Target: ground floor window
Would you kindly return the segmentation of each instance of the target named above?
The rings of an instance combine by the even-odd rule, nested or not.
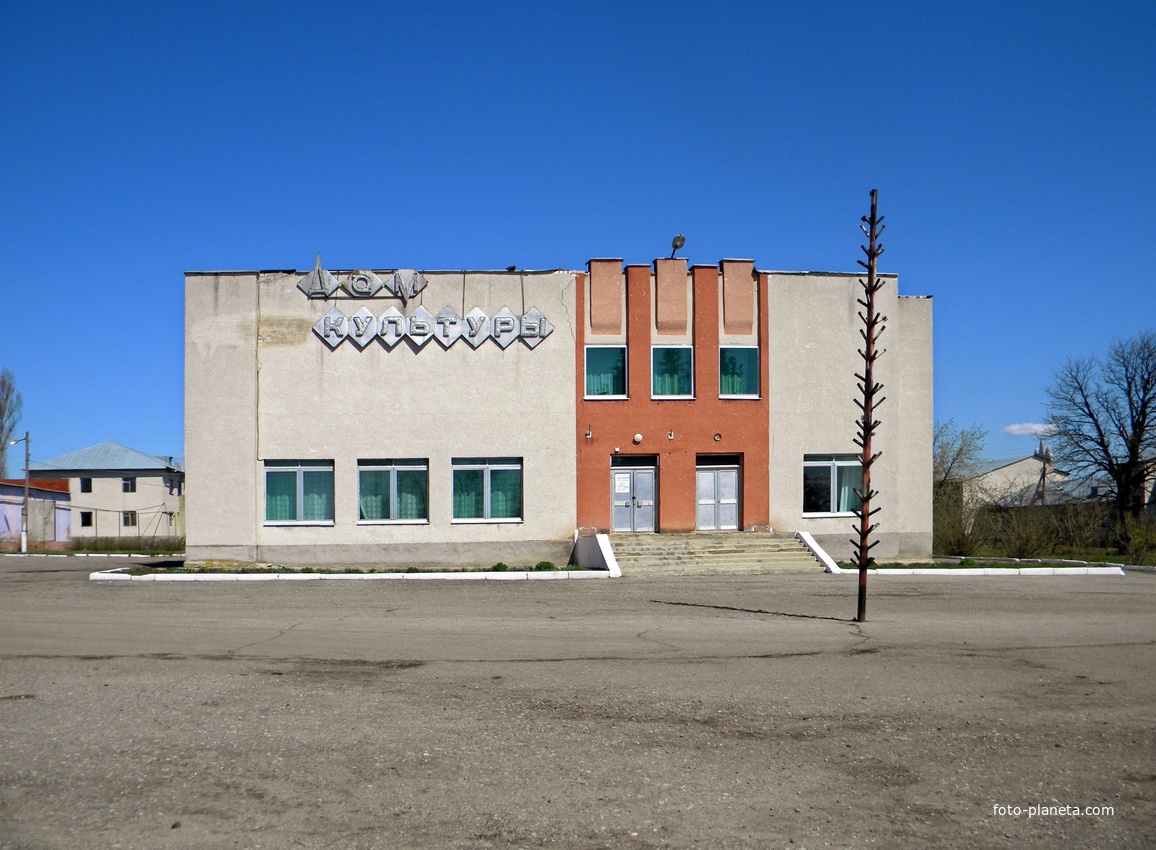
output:
[[[453,478],[453,520],[514,520],[522,518],[522,458],[456,458],[452,460]]]
[[[424,459],[359,460],[359,522],[408,521],[428,521],[428,460]]]
[[[862,473],[859,456],[851,454],[805,455],[803,466],[803,514],[816,514],[851,513],[860,510],[860,500],[854,491],[862,486]]]
[[[138,515],[136,511],[126,511],[122,513],[122,526],[127,527],[136,527],[138,524]]]
[[[303,460],[270,460],[265,462],[266,478],[266,524],[292,524],[297,523],[332,524],[334,520],[334,469],[332,460],[307,461]]]
[[[93,527],[93,511],[80,511],[80,523],[81,527]]]

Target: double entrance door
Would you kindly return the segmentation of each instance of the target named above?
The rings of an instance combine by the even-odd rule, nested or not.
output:
[[[730,465],[708,466],[700,464],[696,469],[696,528],[700,531],[718,531],[739,530],[739,518],[740,469],[739,465]]]
[[[700,457],[695,472],[695,524],[698,531],[722,531],[739,530],[740,524],[741,464],[737,457]],[[611,468],[611,486],[612,506],[611,531],[625,533],[655,532],[657,511],[656,463],[640,458],[614,458]]]
[[[651,532],[655,531],[656,507],[656,468],[653,466],[639,467],[611,467],[612,505],[612,532]]]

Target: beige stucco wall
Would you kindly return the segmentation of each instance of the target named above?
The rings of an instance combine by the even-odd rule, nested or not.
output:
[[[328,299],[309,299],[296,287],[304,272],[225,275],[190,274],[186,279],[186,448],[188,551],[192,559],[230,559],[291,564],[482,565],[566,559],[575,525],[574,368],[574,273],[425,273],[429,286],[405,306],[396,298],[355,299],[340,291]],[[475,350],[462,341],[445,350],[435,340],[416,351],[404,340],[391,350],[375,340],[362,350],[348,340],[332,351],[311,329],[334,305],[348,316],[364,303],[376,316],[392,305],[408,315],[420,305],[434,315],[448,305],[462,315],[477,306],[491,317],[505,306],[519,316],[536,307],[555,328],[534,350],[515,340],[505,351],[489,340]],[[429,459],[429,525],[359,525],[357,519],[357,460],[374,458],[425,458]],[[451,521],[451,460],[456,457],[512,457],[523,457],[523,521],[519,523],[455,523]],[[264,460],[333,460],[335,479],[335,522],[333,526],[269,526],[264,523]]]
[[[776,531],[807,531],[838,560],[849,560],[855,519],[848,516],[822,517],[802,515],[804,454],[855,454],[857,373],[862,371],[859,307],[855,301],[863,294],[856,275],[789,273],[768,274],[770,314],[768,371],[770,402],[770,520]],[[879,492],[871,507],[880,507],[874,557],[924,557],[931,554],[931,439],[933,423],[932,396],[931,299],[897,297],[897,279],[890,275],[876,297],[879,310],[889,318],[879,345],[887,351],[876,363],[876,379],[884,385],[885,402],[875,412],[881,424],[874,437],[874,449],[883,453],[872,469],[872,487]]]

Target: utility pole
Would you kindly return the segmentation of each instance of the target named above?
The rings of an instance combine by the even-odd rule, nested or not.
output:
[[[30,477],[30,436],[27,430],[24,437],[19,439],[10,441],[11,446],[21,442],[25,442],[25,462],[24,467],[25,471],[24,494],[21,515],[21,553],[27,553],[28,547],[29,507]]]

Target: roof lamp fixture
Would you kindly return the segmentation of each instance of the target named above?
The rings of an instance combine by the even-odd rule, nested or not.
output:
[[[685,238],[682,234],[678,234],[673,239],[671,244],[672,246],[672,251],[670,259],[674,259],[677,251],[685,245]]]

